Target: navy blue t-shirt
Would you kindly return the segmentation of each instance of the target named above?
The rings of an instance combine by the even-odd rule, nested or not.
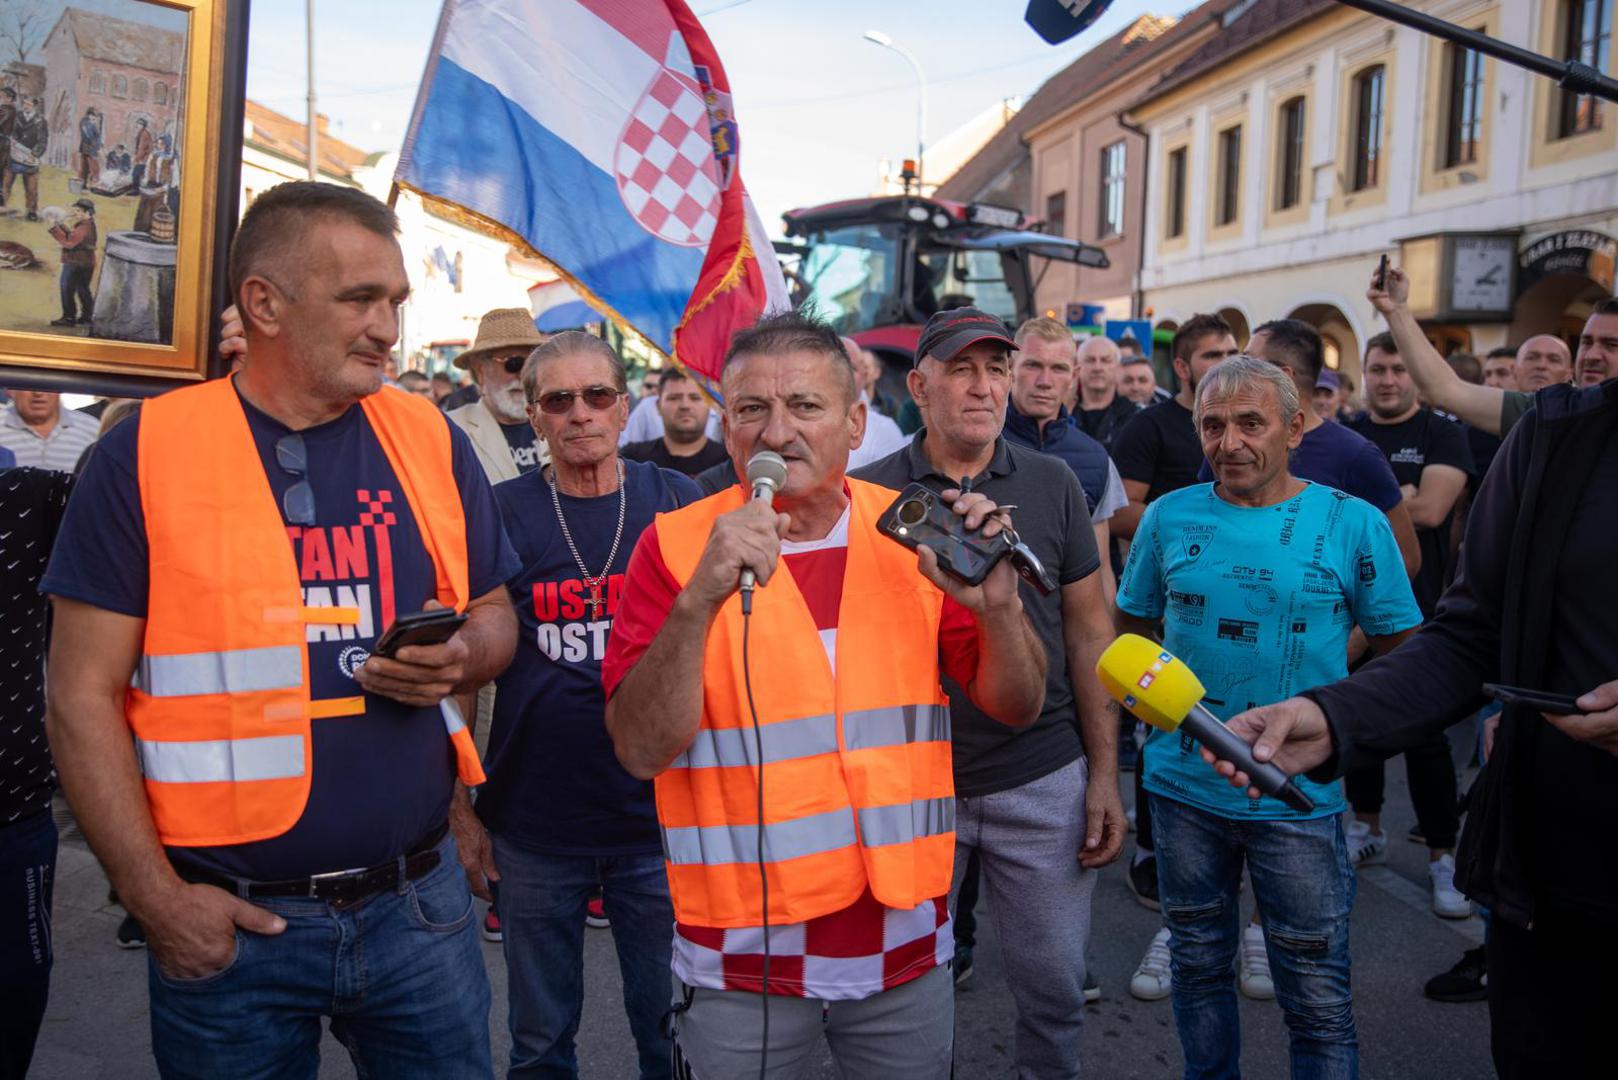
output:
[[[225,847],[168,849],[176,865],[258,880],[279,880],[382,863],[407,850],[445,819],[455,773],[453,752],[439,707],[415,708],[367,692],[364,714],[314,720],[312,782],[304,814],[288,832],[267,840]],[[318,524],[286,527],[299,565],[305,606],[357,606],[361,616],[358,626],[311,625],[307,628],[311,694],[317,700],[361,695],[351,673],[396,615],[420,610],[435,594],[435,571],[395,473],[361,408],[355,406],[333,421],[303,430]],[[137,477],[138,416],[115,427],[99,444],[73,494],[41,591],[143,619],[148,605],[148,545]],[[475,598],[499,587],[517,568],[489,486],[466,435],[445,418],[451,437],[453,468],[466,514],[470,593]],[[297,479],[278,466],[273,445],[291,429],[242,401],[276,503]]]
[[[1403,494],[1388,462],[1378,447],[1365,437],[1340,424],[1325,422],[1304,435],[1299,447],[1291,453],[1288,472],[1295,477],[1339,490],[1369,503],[1386,514],[1402,502]],[[1215,478],[1210,464],[1204,458],[1198,473],[1198,482],[1212,482]]]
[[[479,790],[475,808],[489,829],[511,843],[546,854],[648,854],[661,850],[652,785],[628,774],[619,763],[605,725],[601,670],[612,622],[622,598],[623,577],[637,540],[659,514],[702,498],[696,483],[684,476],[648,463],[624,461],[625,526],[596,615],[581,573],[558,524],[549,484],[541,470],[497,485],[493,490],[522,569],[507,583],[521,628],[515,658],[498,680],[493,721],[486,756],[488,783]],[[567,527],[592,577],[600,572],[613,546],[620,500],[617,492],[592,499],[558,495]]]

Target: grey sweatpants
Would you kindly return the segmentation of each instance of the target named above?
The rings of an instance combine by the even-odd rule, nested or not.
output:
[[[769,1052],[766,1075],[771,1080],[787,1080],[805,1075],[821,1036],[825,1036],[839,1075],[847,1080],[947,1080],[951,1071],[953,1036],[953,978],[947,964],[894,988],[857,1001],[771,996],[769,1000]],[[758,1075],[762,1042],[762,994],[686,987],[675,977],[675,1006],[674,1035],[691,1080],[727,1080]]]
[[[1090,929],[1090,908],[1096,877],[1077,862],[1084,841],[1087,762],[1081,757],[1063,768],[1015,788],[982,797],[957,798],[955,871],[959,877],[973,848],[977,849],[1006,976],[1017,1011],[1014,1058],[1018,1080],[1069,1080],[1080,1076],[1080,1043],[1084,1006],[1085,955]]]

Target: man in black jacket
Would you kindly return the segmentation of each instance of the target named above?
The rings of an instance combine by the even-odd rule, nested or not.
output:
[[[1431,622],[1408,644],[1343,681],[1231,719],[1229,727],[1256,743],[1255,757],[1275,760],[1284,770],[1326,778],[1406,749],[1478,708],[1482,683],[1494,682],[1577,696],[1580,714],[1563,718],[1508,704],[1503,713],[1489,764],[1474,789],[1459,852],[1456,883],[1493,912],[1487,959],[1494,1059],[1502,1078],[1581,1074],[1604,1049],[1611,1002],[1610,973],[1618,962],[1618,875],[1611,830],[1618,817],[1618,580],[1611,572],[1612,538],[1618,528],[1618,503],[1609,496],[1618,482],[1618,379],[1592,387],[1548,386],[1505,441],[1473,507],[1458,575]],[[1249,778],[1222,762],[1219,770],[1239,786]]]

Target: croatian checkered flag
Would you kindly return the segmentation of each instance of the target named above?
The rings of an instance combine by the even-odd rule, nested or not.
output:
[[[715,381],[731,331],[788,306],[786,283],[739,174],[739,133],[725,73],[709,39],[683,0],[446,0],[394,182],[513,241],[551,263],[590,304],[697,374]]]

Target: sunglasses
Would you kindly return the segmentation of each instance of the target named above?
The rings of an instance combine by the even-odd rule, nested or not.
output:
[[[502,365],[508,374],[519,374],[525,366],[528,354],[515,354],[495,361]]]
[[[590,409],[598,412],[611,408],[619,399],[621,392],[615,388],[597,385],[584,388],[580,391],[564,390],[553,391],[540,395],[536,402],[542,412],[552,415],[564,415],[570,412],[576,399],[581,397]]]
[[[275,445],[276,462],[288,474],[298,478],[296,482],[285,491],[282,498],[284,515],[288,523],[303,526],[315,525],[316,511],[312,487],[307,477],[307,451],[302,435],[295,432],[282,437]]]

